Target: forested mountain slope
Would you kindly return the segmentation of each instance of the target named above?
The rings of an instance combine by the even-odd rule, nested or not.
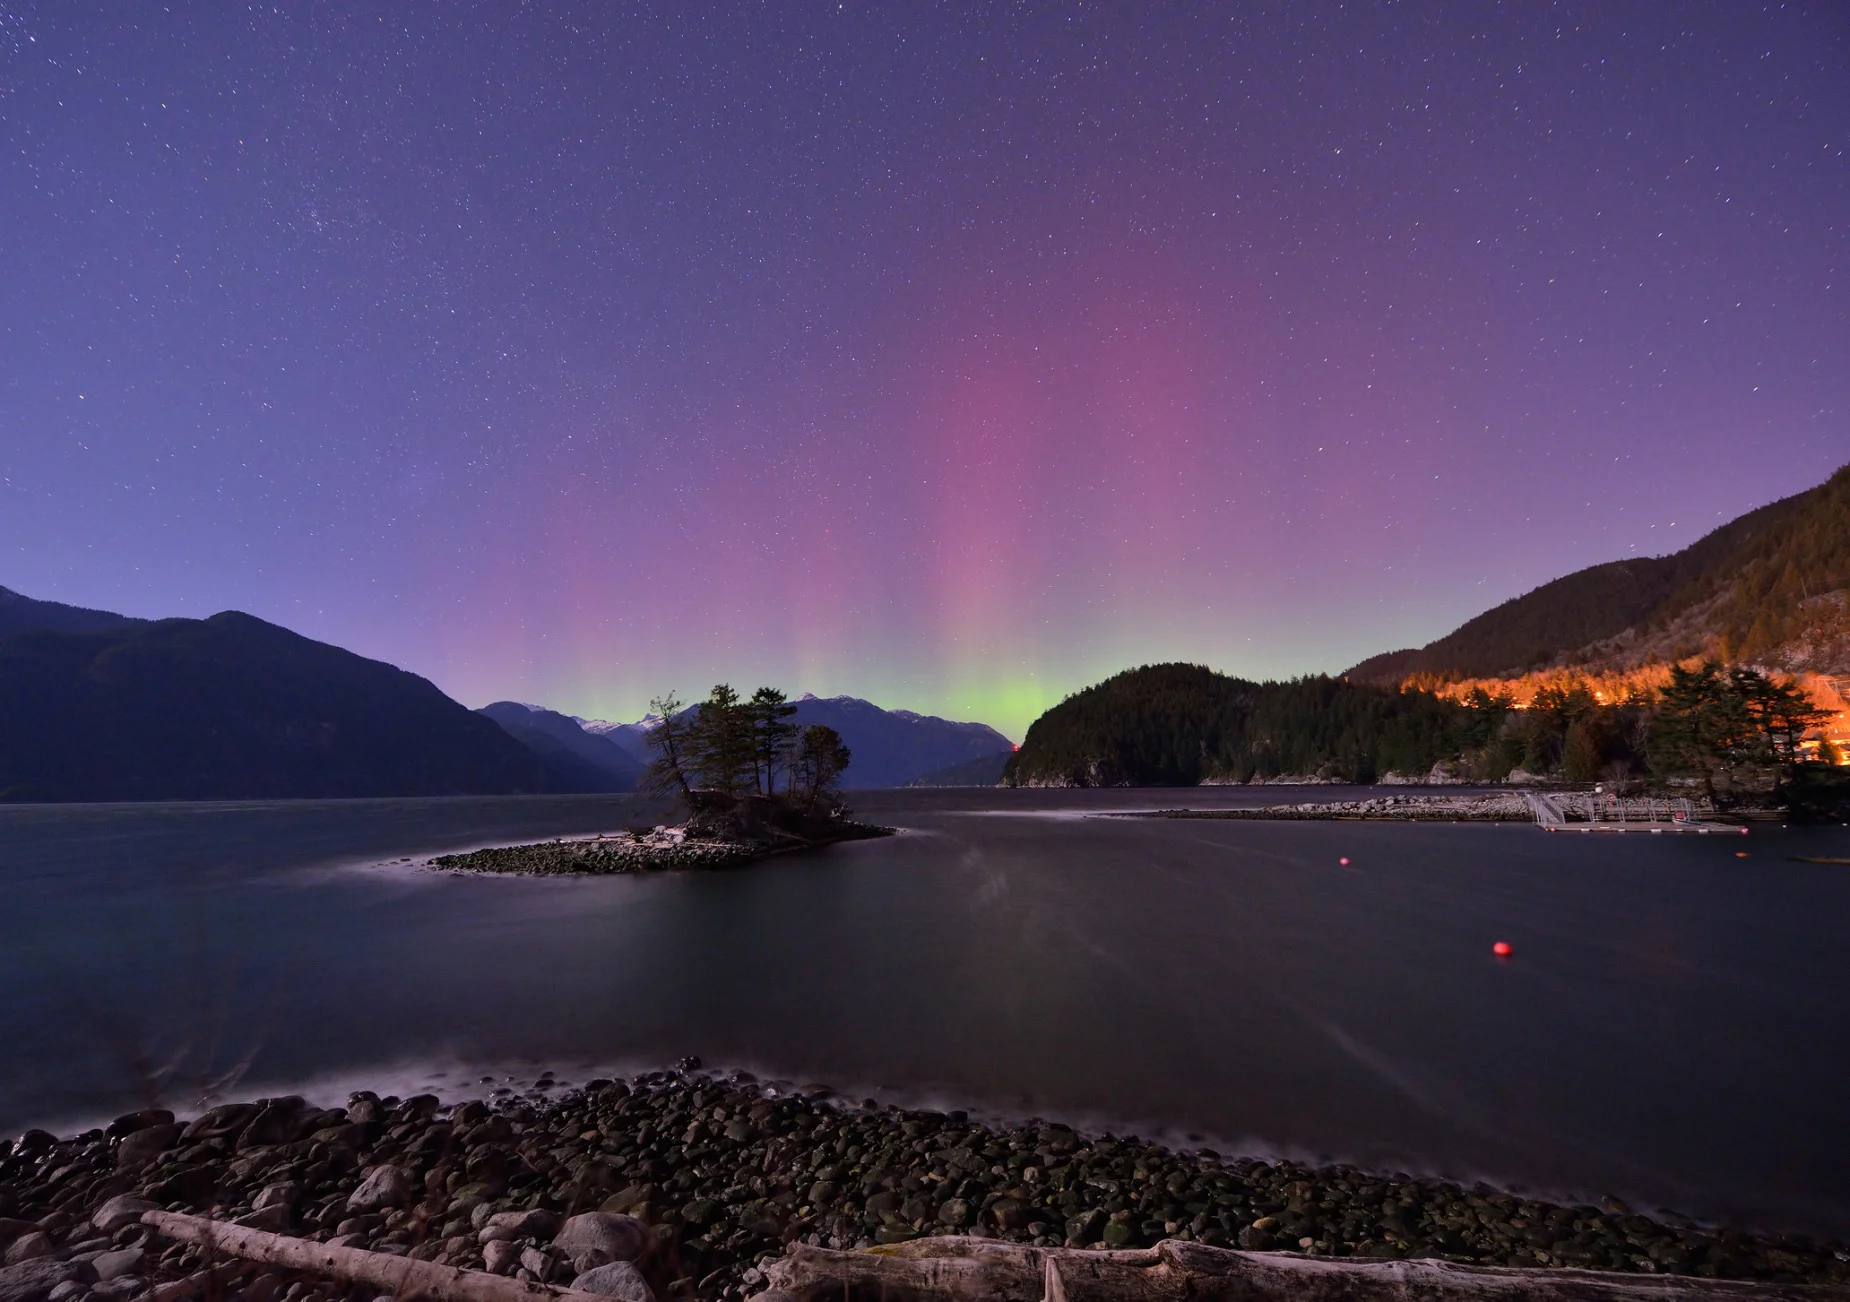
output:
[[[1038,718],[1004,772],[1006,786],[1193,785],[1202,781],[1245,781],[1291,775],[1370,783],[1385,773],[1424,774],[1465,745],[1471,710],[1423,691],[1387,688],[1316,676],[1283,683],[1255,683],[1223,675],[1201,666],[1165,663],[1126,671],[1073,695]]]
[[[1417,678],[1448,679],[1510,677],[1553,667],[1620,669],[1700,655],[1788,670],[1850,675],[1850,467],[1845,467],[1820,486],[1745,514],[1671,556],[1613,562],[1576,572],[1498,606],[1423,648],[1385,653],[1360,663],[1342,675],[1354,682],[1394,684]]]

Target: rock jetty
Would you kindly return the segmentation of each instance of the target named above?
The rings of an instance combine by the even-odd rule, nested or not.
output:
[[[1353,801],[1333,801],[1276,805],[1245,809],[1171,809],[1136,813],[1124,816],[1158,818],[1277,820],[1365,820],[1455,822],[1530,822],[1534,816],[1523,796],[1511,791],[1474,796],[1392,795]]]
[[[204,1248],[157,1238],[139,1219],[149,1209],[201,1214],[253,1228],[648,1301],[748,1298],[763,1289],[763,1264],[794,1243],[844,1250],[954,1233],[1034,1245],[1126,1249],[1170,1239],[1349,1259],[1429,1257],[1464,1263],[1597,1269],[1797,1282],[1850,1283],[1850,1248],[1803,1238],[1719,1230],[1638,1215],[1617,1202],[1568,1207],[1450,1182],[1332,1167],[1233,1159],[1042,1123],[986,1127],[961,1114],[844,1105],[816,1087],[801,1093],[739,1073],[723,1079],[682,1071],[570,1087],[546,1074],[528,1095],[444,1106],[431,1094],[403,1099],[356,1093],[344,1108],[322,1109],[293,1096],[217,1106],[186,1123],[155,1109],[67,1138],[36,1130],[0,1145],[0,1297],[9,1302],[132,1302],[211,1268],[215,1295],[264,1302],[370,1302],[366,1289],[214,1257]]]

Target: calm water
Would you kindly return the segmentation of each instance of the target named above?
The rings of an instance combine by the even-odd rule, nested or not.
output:
[[[1840,1234],[1850,1228],[1850,869],[1792,862],[1792,854],[1850,855],[1850,831],[1838,828],[1710,838],[1549,836],[1523,826],[1162,822],[1077,816],[1097,809],[1277,799],[1277,793],[914,793],[863,794],[860,812],[906,829],[898,839],[830,848],[733,873],[583,880],[459,879],[378,864],[443,847],[622,826],[635,812],[623,798],[0,808],[0,1131],[108,1115],[135,1101],[153,1063],[181,1061],[170,1102],[215,1076],[242,1073],[232,1091],[437,1082],[449,1094],[484,1092],[480,1074],[663,1065],[682,1055],[902,1101],[944,1101],[1008,1115],[1040,1115],[1236,1150],[1333,1157],[1559,1193],[1616,1193],[1639,1206]],[[1490,956],[1497,939],[1515,945],[1511,962]]]

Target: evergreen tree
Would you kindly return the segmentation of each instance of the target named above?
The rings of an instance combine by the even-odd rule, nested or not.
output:
[[[1754,729],[1763,740],[1770,759],[1785,763],[1795,763],[1803,760],[1802,742],[1807,734],[1831,719],[1830,713],[1817,707],[1809,696],[1794,683],[1777,683],[1756,669],[1734,669],[1729,675],[1732,688],[1741,698],[1743,708]]]
[[[735,798],[756,786],[756,765],[752,718],[749,707],[728,684],[719,684],[712,689],[707,700],[699,704],[690,742],[693,768],[698,772],[706,788]]]
[[[788,721],[797,713],[797,707],[789,703],[783,691],[770,687],[760,687],[754,693],[747,706],[752,720],[755,779],[762,794],[775,795],[777,770],[786,765],[795,744],[796,726]]]
[[[1673,665],[1670,684],[1663,689],[1652,724],[1650,741],[1652,764],[1661,772],[1699,775],[1711,800],[1715,798],[1714,774],[1750,755],[1756,736],[1743,694],[1715,662],[1708,661],[1693,669]]]

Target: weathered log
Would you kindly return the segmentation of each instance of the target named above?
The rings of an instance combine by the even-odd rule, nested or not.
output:
[[[1146,1250],[1042,1249],[976,1238],[942,1237],[860,1251],[833,1251],[793,1243],[786,1257],[767,1265],[765,1302],[1272,1302],[1517,1302],[1665,1302],[1672,1298],[1718,1302],[1850,1302],[1850,1287],[1588,1271],[1570,1268],[1515,1268],[1461,1265],[1439,1260],[1337,1259],[1278,1252],[1247,1252],[1170,1239]]]
[[[150,1210],[142,1215],[142,1223],[170,1238],[203,1246],[244,1259],[371,1286],[401,1299],[420,1298],[440,1302],[612,1302],[608,1297],[368,1250],[315,1242],[185,1214]]]

